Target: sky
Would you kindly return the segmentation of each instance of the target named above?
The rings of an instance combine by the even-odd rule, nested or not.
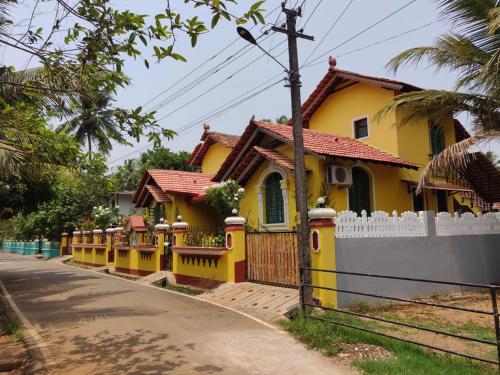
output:
[[[186,63],[170,60],[155,63],[148,49],[143,52],[152,64],[148,70],[142,60],[127,59],[125,71],[132,79],[132,85],[118,91],[115,105],[126,108],[142,107],[148,111],[162,104],[156,116],[161,126],[178,131],[179,135],[173,139],[163,142],[163,146],[175,151],[182,150],[192,151],[199,141],[207,115],[231,101],[240,101],[238,105],[208,122],[211,130],[240,135],[254,114],[258,119],[267,118],[274,119],[284,114],[290,116],[291,110],[289,89],[279,80],[285,77],[282,66],[236,35],[236,25],[226,22],[200,37],[196,47],[192,49],[188,38],[178,38],[177,50],[188,59]],[[307,64],[300,71],[302,83],[302,101],[306,100],[328,69],[328,55],[336,56],[338,68],[363,74],[396,79],[424,88],[441,89],[452,89],[456,78],[453,72],[443,71],[437,72],[425,65],[405,67],[393,75],[386,67],[387,62],[400,52],[411,47],[429,45],[440,35],[449,31],[452,25],[440,19],[434,0],[418,0],[359,36],[352,37],[409,2],[405,0],[305,0],[303,16],[298,22],[298,28],[304,28],[304,33],[314,36],[314,41],[298,40],[299,60],[302,66],[310,54],[308,63],[317,62],[312,67]],[[270,32],[259,39],[261,46],[287,66],[286,35]],[[108,158],[110,167],[115,168],[126,159],[137,157],[150,146],[145,140],[131,147],[116,145]],[[165,1],[151,0],[120,0],[115,2],[118,7],[144,14],[157,14],[165,7]],[[3,64],[10,64],[21,70],[26,64],[26,57],[17,51],[5,50],[0,55]],[[256,38],[278,20],[279,25],[285,17],[278,9],[266,17],[267,24],[253,27],[251,31]],[[185,15],[200,13],[178,0],[170,3]],[[17,17],[28,16],[30,0],[24,0],[13,13]],[[240,0],[239,5],[231,9],[234,14],[241,14],[254,1]],[[490,150],[500,155],[500,143],[483,145],[484,152]],[[236,53],[237,58],[214,73],[214,67]],[[279,6],[280,0],[267,0],[264,6],[269,12]],[[185,87],[199,77],[207,78],[187,91]],[[200,64],[201,66],[175,86],[158,96]],[[381,43],[378,42],[420,27],[422,28]],[[328,35],[324,37],[348,4],[350,4]],[[469,128],[467,116],[462,115],[458,118]],[[201,11],[200,16],[209,21],[209,13]],[[47,22],[41,16],[40,23]]]

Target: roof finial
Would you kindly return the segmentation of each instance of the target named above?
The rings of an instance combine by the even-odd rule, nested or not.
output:
[[[329,62],[330,68],[335,69],[336,67],[337,61],[333,56],[329,56]]]
[[[210,129],[210,125],[208,123],[204,123],[203,125],[203,129],[206,131],[208,131]]]

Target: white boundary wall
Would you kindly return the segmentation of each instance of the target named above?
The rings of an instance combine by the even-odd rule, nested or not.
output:
[[[440,212],[434,217],[434,213],[422,211],[417,213],[407,211],[398,216],[397,212],[393,211],[392,215],[382,211],[377,211],[368,216],[365,210],[361,215],[351,211],[343,211],[338,214],[335,220],[336,226],[335,234],[336,238],[357,238],[380,237],[422,237],[432,235],[443,236],[466,235],[500,234],[500,213],[490,213],[474,215],[470,213],[452,215],[446,212]]]

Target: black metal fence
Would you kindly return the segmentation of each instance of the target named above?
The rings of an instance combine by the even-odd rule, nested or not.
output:
[[[500,286],[495,284],[477,284],[404,277],[343,271],[312,268],[301,268],[301,271],[332,273],[336,274],[369,278],[376,278],[443,285],[463,287],[472,290],[488,291],[491,299],[491,310],[484,310],[408,298],[404,298],[364,292],[356,290],[343,289],[311,284],[301,284],[300,289],[301,295],[305,288],[313,288],[354,295],[418,305],[423,305],[429,307],[447,309],[481,315],[491,316],[494,324],[496,341],[478,338],[403,322],[366,314],[345,309],[323,306],[304,302],[303,308],[306,318],[329,322],[341,326],[385,337],[428,348],[434,350],[474,360],[496,365],[500,365],[500,324],[497,300],[497,296]],[[330,311],[403,327],[450,337],[496,347],[497,353],[497,361],[465,353],[455,351],[447,348],[407,339],[389,334],[375,331],[348,323],[309,314],[307,307],[319,308],[325,311]]]

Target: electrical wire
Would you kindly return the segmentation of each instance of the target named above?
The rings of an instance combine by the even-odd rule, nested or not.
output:
[[[344,53],[337,55],[336,58],[338,58],[352,54],[383,43],[397,38],[428,27],[434,24],[438,23],[438,21],[434,21],[406,31],[392,36],[378,41],[374,42]],[[323,61],[318,61],[316,62],[307,64],[302,68],[306,68],[318,65],[324,63]]]
[[[368,31],[391,17],[406,8],[412,4],[416,2],[416,0],[412,0],[407,3],[389,14],[385,16],[381,19],[369,26],[352,36],[342,42],[329,50],[313,59],[310,63],[313,63],[322,58],[330,53],[334,50],[342,46]]]
[[[316,46],[314,48],[307,57],[302,65],[305,65],[321,45],[327,37],[332,31],[338,23],[354,1],[355,0],[350,0],[348,4],[347,4],[331,26],[323,36]]]
[[[201,123],[209,121],[219,117],[230,111],[238,106],[259,95],[280,83],[285,79],[280,79],[257,91],[252,92],[281,75],[283,73],[280,73],[272,77],[242,94],[230,100],[221,106],[217,107],[217,108],[206,113],[195,120],[191,121],[177,129],[173,129],[177,132],[178,136],[182,135]],[[108,165],[112,165],[144,150],[150,147],[154,142],[148,142],[147,144],[136,149],[109,162]]]
[[[315,7],[313,9],[311,13],[305,22],[302,26],[299,27],[304,28],[305,28],[308,23],[318,8],[324,0],[319,0]]]

